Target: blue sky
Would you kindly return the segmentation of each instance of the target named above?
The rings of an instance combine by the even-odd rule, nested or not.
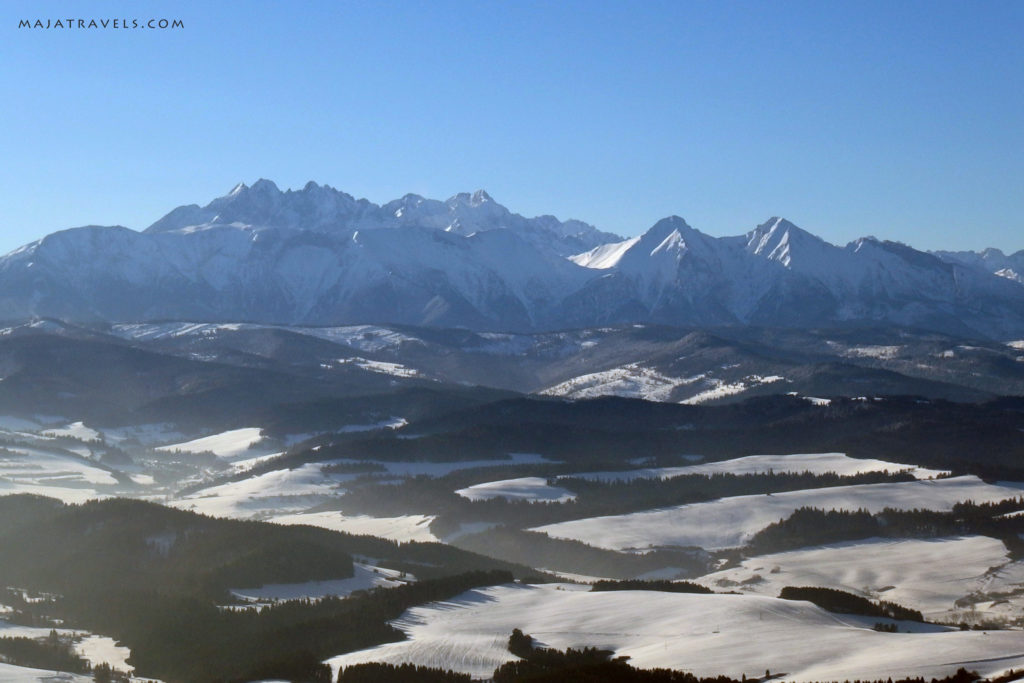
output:
[[[626,236],[642,232],[661,217],[675,213],[712,235],[738,234],[777,214],[837,244],[869,234],[927,248],[1024,249],[1024,2],[726,1],[517,1],[64,3],[7,1],[0,5],[0,253],[57,229],[86,224],[122,224],[140,230],[180,203],[205,203],[240,182],[269,177],[286,189],[313,179],[379,203],[412,192],[439,198],[481,187],[515,212],[578,218]],[[18,20],[70,18],[181,19],[184,30],[25,30]]]

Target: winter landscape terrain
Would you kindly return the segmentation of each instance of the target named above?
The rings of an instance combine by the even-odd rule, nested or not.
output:
[[[836,247],[778,217],[734,237],[711,238],[672,216],[627,240],[578,221],[516,215],[481,190],[438,201],[411,194],[380,206],[315,183],[287,192],[264,179],[202,205],[179,206],[144,231],[92,226],[53,233],[0,259],[0,681],[73,680],[251,681],[406,680],[572,680],[589,666],[609,680],[683,680],[679,677],[813,681],[951,677],[961,668],[990,679],[1014,680],[1024,660],[1024,253],[926,252],[870,236]],[[374,662],[444,671],[364,668]]]

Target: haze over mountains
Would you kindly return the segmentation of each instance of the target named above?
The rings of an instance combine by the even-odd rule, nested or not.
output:
[[[55,317],[74,322],[128,322],[178,320],[316,325],[382,323],[525,332],[649,322],[677,326],[754,326],[804,328],[894,325],[970,337],[1007,340],[1024,336],[1024,254],[923,252],[902,244],[865,237],[840,248],[775,217],[743,235],[718,238],[703,234],[678,217],[664,218],[638,237],[626,240],[584,223],[545,216],[527,219],[506,209],[482,191],[459,194],[443,202],[410,195],[381,206],[311,182],[301,190],[281,192],[273,182],[262,179],[249,187],[243,184],[208,204],[177,207],[141,233],[121,227],[82,227],[55,233],[0,258],[0,320]]]

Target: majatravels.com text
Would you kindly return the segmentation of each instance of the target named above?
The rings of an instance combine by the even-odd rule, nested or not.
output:
[[[25,19],[19,20],[18,28],[41,29],[175,29],[184,28],[183,20],[179,19],[85,19],[68,18],[64,19],[41,19],[31,20]]]

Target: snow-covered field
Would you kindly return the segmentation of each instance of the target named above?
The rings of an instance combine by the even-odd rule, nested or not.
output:
[[[339,511],[321,511],[305,513],[276,515],[267,520],[281,524],[301,524],[320,527],[356,535],[371,535],[399,542],[436,542],[440,541],[430,530],[430,523],[434,520],[434,516],[412,514],[396,517],[375,517],[364,515],[346,515]]]
[[[74,645],[74,651],[94,665],[105,663],[118,670],[127,672],[133,669],[126,661],[130,656],[130,649],[119,645],[110,637],[91,634],[83,631],[61,628],[56,630],[61,636],[75,636],[80,638]],[[9,638],[27,638],[38,639],[48,637],[51,631],[50,627],[37,627],[17,625],[0,619],[0,637]],[[25,680],[38,680],[33,677]],[[0,676],[0,681],[5,680]]]
[[[0,683],[90,683],[94,680],[92,676],[58,673],[53,671],[16,666],[0,662]]]
[[[88,635],[76,644],[75,650],[78,654],[88,660],[93,664],[105,663],[120,671],[129,672],[134,669],[127,661],[131,654],[130,648],[118,645],[111,637],[95,635]]]
[[[335,475],[322,473],[320,464],[312,463],[288,470],[276,470],[233,482],[209,487],[170,502],[172,506],[218,517],[244,518],[264,518],[289,512],[298,512],[342,494],[341,484],[353,476],[340,474]]]
[[[508,636],[517,627],[546,646],[559,648],[589,646],[611,649],[630,658],[630,663],[643,668],[666,667],[684,669],[699,675],[761,676],[766,669],[788,681],[875,679],[908,675],[928,677],[950,675],[961,665],[987,676],[1024,666],[1024,642],[1019,631],[962,631],[898,621],[901,630],[915,633],[879,633],[870,628],[878,619],[828,613],[811,604],[753,595],[703,595],[640,591],[587,592],[588,587],[559,584],[537,586],[506,585],[470,591],[450,601],[411,608],[395,623],[409,639],[329,659],[333,669],[367,661],[408,662],[469,673],[477,678],[487,678],[498,665],[515,658],[507,651]]]
[[[250,427],[231,430],[184,442],[160,446],[155,450],[170,452],[180,451],[194,453],[211,452],[220,457],[231,459],[244,455],[257,455],[249,450],[262,440],[261,429],[257,427]]]
[[[992,502],[1020,496],[1021,488],[987,484],[972,475],[945,479],[812,489],[768,495],[737,496],[713,501],[621,515],[581,519],[534,528],[553,537],[580,541],[603,548],[622,551],[642,551],[655,548],[698,546],[709,550],[741,546],[757,531],[788,516],[801,507],[878,512],[885,508],[947,510],[961,501]]]
[[[799,473],[807,471],[816,474],[834,472],[843,476],[872,472],[909,470],[917,479],[931,478],[947,472],[873,459],[855,459],[840,453],[825,453],[821,454],[755,455],[697,465],[660,468],[649,468],[611,472],[595,472],[567,475],[572,477],[598,481],[631,481],[637,479],[667,479],[684,475],[729,473],[740,475],[772,472],[781,473]]]
[[[455,491],[457,494],[473,501],[497,498],[503,498],[511,500],[526,500],[534,502],[542,502],[555,503],[571,501],[576,498],[575,494],[561,487],[549,485],[546,479],[541,477],[523,477],[482,483]]]
[[[784,586],[815,586],[835,588],[873,599],[883,599],[921,610],[927,619],[956,622],[999,618],[1007,622],[1024,616],[1024,563],[1012,562],[1002,541],[983,536],[928,539],[873,539],[835,544],[749,558],[737,567],[703,576],[696,581],[716,590],[734,590],[776,597]]]
[[[693,383],[702,379],[704,375],[680,378],[667,376],[637,363],[634,363],[604,371],[581,375],[545,389],[541,394],[580,399],[611,395],[655,401],[668,401],[673,391],[678,387]]]
[[[237,598],[256,603],[303,599],[317,599],[329,596],[345,597],[356,591],[379,587],[392,587],[413,581],[414,577],[395,570],[359,563],[353,563],[354,577],[344,579],[287,584],[269,584],[256,588],[246,588],[232,589],[231,593]]]
[[[102,491],[104,487],[115,487],[119,482],[110,472],[83,459],[45,451],[36,448],[12,447],[0,448],[0,495],[26,493],[49,496],[71,503],[78,503],[111,495],[110,491]]]

